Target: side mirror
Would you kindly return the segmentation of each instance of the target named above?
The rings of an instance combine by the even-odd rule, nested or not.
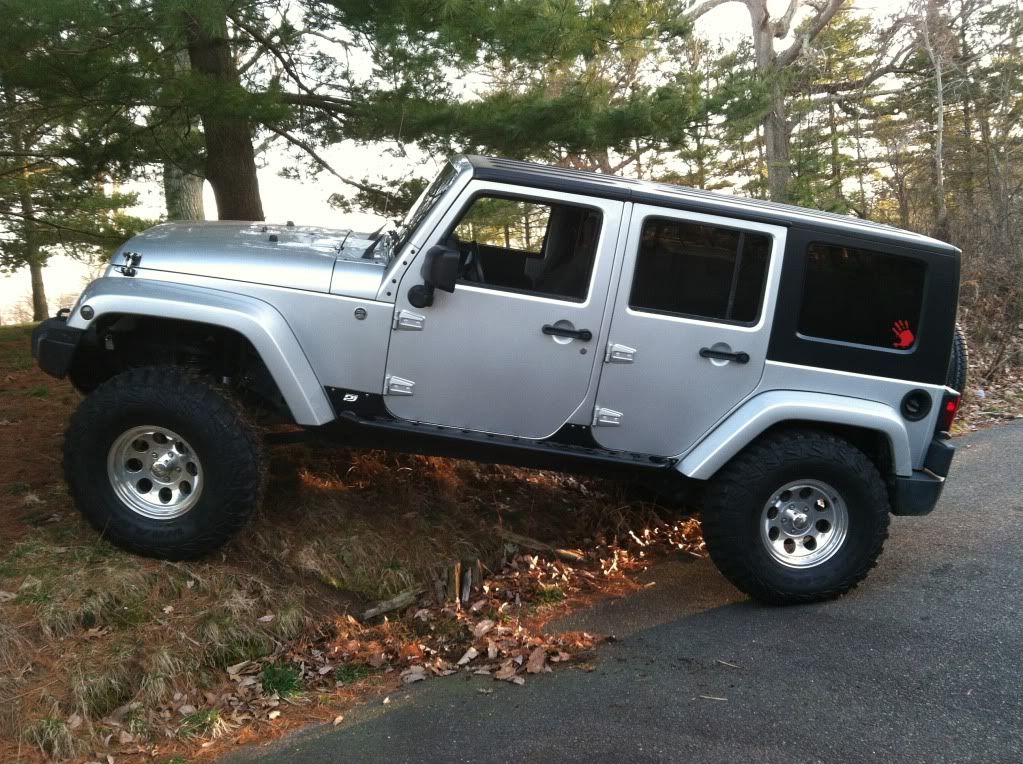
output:
[[[461,267],[461,254],[456,248],[438,245],[428,251],[425,259],[422,274],[427,285],[450,293],[454,292],[455,286]]]
[[[425,283],[411,287],[408,294],[409,301],[414,307],[421,308],[432,305],[434,290],[439,289],[450,293],[454,292],[455,286],[461,267],[461,254],[456,248],[438,245],[433,247],[426,253],[421,273]]]

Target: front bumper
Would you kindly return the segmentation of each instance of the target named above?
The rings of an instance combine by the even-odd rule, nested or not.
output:
[[[64,317],[46,319],[33,330],[31,340],[32,354],[41,370],[54,377],[63,378],[69,370],[85,330],[68,327]]]
[[[935,438],[929,447],[922,470],[914,470],[911,476],[896,476],[890,492],[892,514],[916,516],[928,514],[934,509],[941,495],[956,448],[945,439]]]

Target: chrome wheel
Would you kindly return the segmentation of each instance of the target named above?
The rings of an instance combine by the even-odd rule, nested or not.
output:
[[[800,480],[786,484],[771,497],[764,507],[761,517],[761,540],[772,557],[785,566],[795,568],[807,568],[819,565],[831,558],[842,546],[846,538],[848,527],[848,512],[844,499],[830,485],[814,480]]]
[[[191,446],[178,434],[166,428],[146,425],[129,429],[120,435],[110,448],[107,459],[108,478],[117,497],[134,512],[152,519],[169,520],[185,514],[195,506],[202,492],[204,474],[198,458]]]

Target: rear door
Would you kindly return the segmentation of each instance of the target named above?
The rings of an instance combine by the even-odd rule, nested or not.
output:
[[[763,374],[786,235],[786,228],[644,205],[634,205],[597,396],[593,435],[606,448],[667,456],[685,452],[756,388]]]

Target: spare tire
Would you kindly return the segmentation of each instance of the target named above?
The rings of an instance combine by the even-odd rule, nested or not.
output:
[[[955,329],[952,350],[947,374],[946,385],[961,393],[965,390],[967,382],[968,364],[969,353],[966,338],[961,326],[957,323]]]

